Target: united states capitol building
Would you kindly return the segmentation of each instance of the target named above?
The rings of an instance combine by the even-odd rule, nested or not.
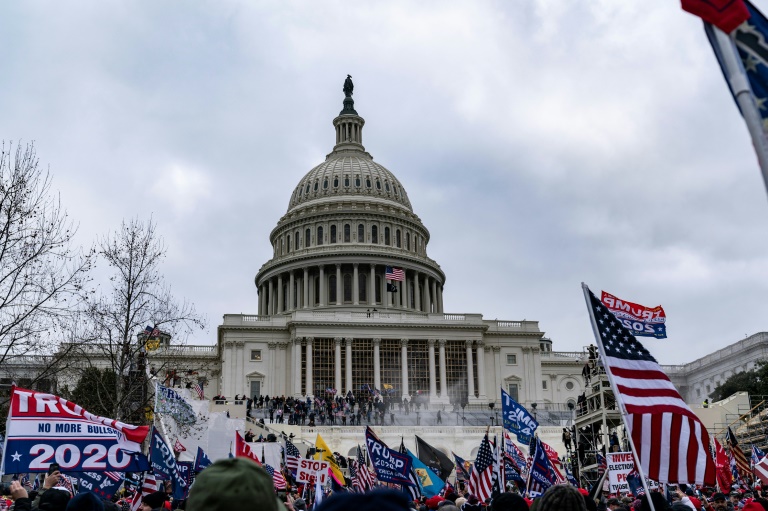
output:
[[[294,189],[286,191],[288,207],[269,236],[274,255],[256,273],[255,284],[258,290],[258,314],[227,314],[218,329],[221,366],[220,392],[226,395],[315,396],[369,394],[370,389],[386,390],[398,398],[418,399],[431,408],[453,404],[478,405],[498,401],[501,386],[519,401],[538,405],[574,403],[584,387],[581,372],[584,361],[581,353],[556,353],[536,321],[486,320],[482,315],[450,311],[443,298],[448,276],[428,253],[430,233],[415,211],[404,185],[391,171],[375,161],[363,144],[364,119],[356,112],[351,89],[346,87],[342,111],[332,122],[334,146],[324,161],[301,177]],[[402,280],[387,280],[386,269],[402,270]]]

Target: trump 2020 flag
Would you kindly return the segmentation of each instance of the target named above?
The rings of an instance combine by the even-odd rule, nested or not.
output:
[[[709,450],[710,440],[706,428],[685,402],[655,359],[648,351],[616,318],[590,290],[586,285],[582,284],[596,340],[599,345],[604,365],[638,455],[642,475],[656,481],[671,484],[700,484],[715,485],[715,465]]]
[[[519,442],[526,444],[530,443],[532,436],[538,427],[538,423],[524,407],[511,398],[507,392],[501,389],[501,395],[503,415],[503,424],[504,428],[512,433],[516,434]]]
[[[140,454],[141,445],[148,433],[148,426],[134,426],[92,414],[76,404],[54,395],[13,386],[11,394],[4,450],[3,465],[0,472],[9,473],[46,472],[52,462],[59,463],[61,471],[70,472],[125,471],[141,471],[147,468],[146,458]]]
[[[212,462],[202,448],[198,447],[194,463],[194,472],[198,473],[200,472],[212,464]]]

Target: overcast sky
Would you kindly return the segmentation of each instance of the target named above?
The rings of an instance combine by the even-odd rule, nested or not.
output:
[[[35,142],[41,162],[49,166],[65,206],[80,226],[79,241],[86,247],[128,218],[153,216],[169,249],[163,271],[178,296],[189,298],[208,319],[208,330],[189,339],[192,344],[212,344],[224,313],[256,313],[255,273],[272,255],[267,235],[287,208],[290,193],[304,174],[323,160],[335,141],[331,121],[342,108],[342,81],[349,72],[355,81],[355,109],[366,119],[365,148],[403,182],[415,210],[432,234],[428,252],[446,272],[445,312],[481,313],[488,319],[537,320],[558,351],[579,350],[593,340],[580,282],[631,301],[666,308],[669,339],[645,341],[661,363],[685,363],[766,328],[768,285],[768,202],[749,137],[706,40],[700,20],[682,11],[675,0],[573,2],[561,0],[530,2],[223,2],[4,2],[0,14],[0,140]]]

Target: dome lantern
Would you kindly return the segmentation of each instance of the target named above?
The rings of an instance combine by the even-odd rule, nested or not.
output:
[[[335,145],[331,154],[347,151],[357,151],[365,153],[365,149],[362,144],[362,129],[366,121],[359,116],[354,108],[354,101],[352,97],[354,87],[350,75],[347,75],[343,89],[345,96],[343,103],[343,108],[339,115],[333,121],[336,134],[336,140]]]

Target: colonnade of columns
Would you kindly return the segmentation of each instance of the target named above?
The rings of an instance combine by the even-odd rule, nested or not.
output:
[[[432,276],[419,271],[405,269],[405,281],[394,281],[398,291],[394,293],[387,291],[387,282],[384,277],[385,265],[354,263],[337,263],[281,272],[262,282],[258,289],[259,297],[258,314],[264,316],[280,314],[294,310],[318,307],[350,305],[382,306],[424,312],[443,313],[443,291],[442,284]],[[352,282],[351,300],[344,300],[344,275],[349,275],[350,266]],[[335,275],[335,300],[331,304],[328,283],[331,275]],[[361,300],[361,272],[366,277],[365,298]],[[379,300],[376,299],[377,276],[379,279]],[[317,294],[318,300],[313,300]],[[316,271],[309,270],[316,267]]]
[[[429,401],[449,403],[446,364],[446,339],[428,339]],[[313,337],[294,338],[292,350],[294,374],[294,396],[313,395],[314,382],[313,377]],[[352,350],[354,338],[334,337],[334,387],[341,394],[357,390],[362,382],[353,382],[352,371]],[[477,398],[482,401],[487,400],[486,386],[484,374],[485,361],[484,356],[485,342],[481,340],[476,342],[477,346],[478,386]],[[400,342],[401,352],[401,394],[409,397],[408,352],[409,339],[402,338]],[[373,382],[376,389],[382,389],[380,349],[382,338],[373,338]],[[471,400],[475,398],[473,366],[473,345],[476,341],[466,340],[467,360],[468,395]],[[302,347],[304,347],[305,357],[304,367],[305,389],[302,393]],[[341,363],[342,345],[345,351],[345,363],[343,368]],[[439,362],[439,375],[437,369],[435,348],[436,344],[438,348],[437,355]],[[346,389],[342,387],[342,370],[345,374]]]

